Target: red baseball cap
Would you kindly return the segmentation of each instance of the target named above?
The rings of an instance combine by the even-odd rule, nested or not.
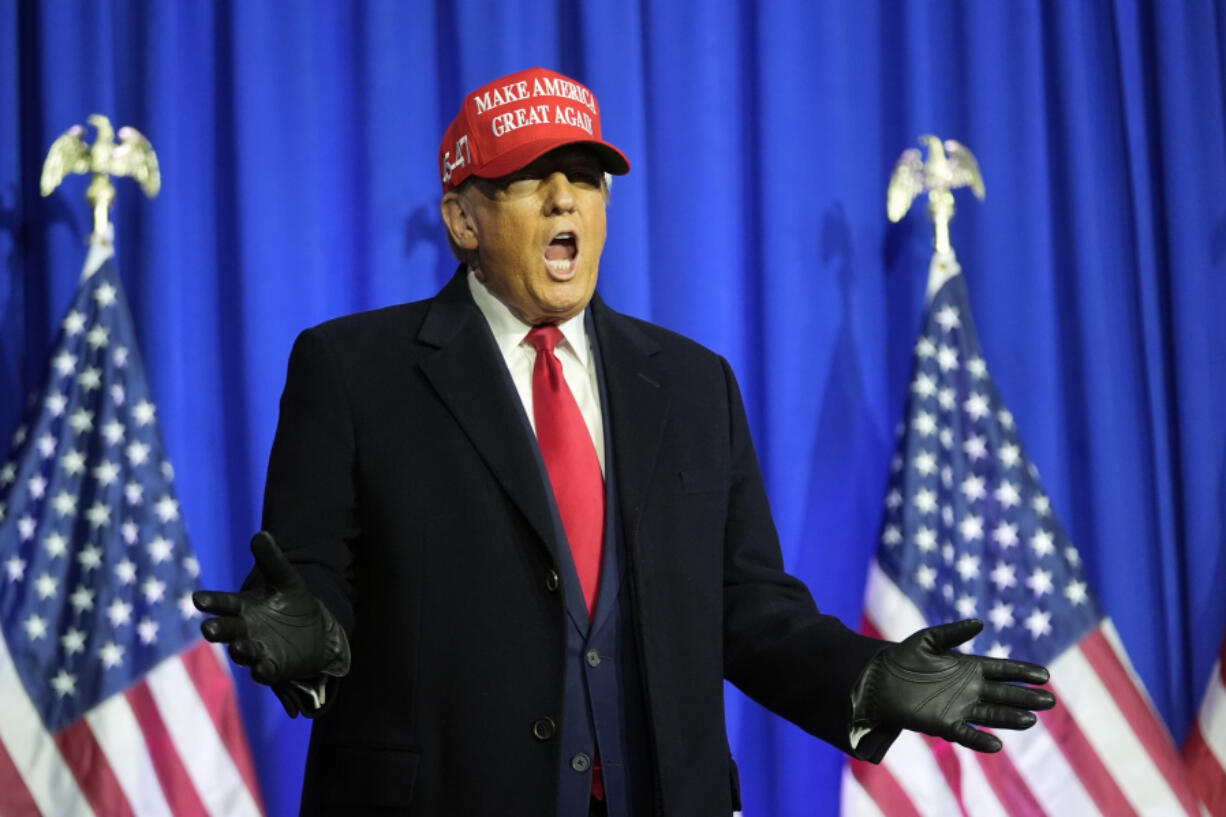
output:
[[[630,170],[629,162],[619,149],[602,140],[599,107],[595,97],[587,87],[563,75],[538,66],[502,77],[468,94],[459,113],[444,135],[439,153],[439,165],[444,192],[453,190],[469,176],[496,178],[522,168],[549,151],[564,145],[581,144],[589,146],[607,172],[620,176]]]

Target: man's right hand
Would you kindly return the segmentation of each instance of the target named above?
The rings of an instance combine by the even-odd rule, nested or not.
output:
[[[231,658],[237,663],[250,668],[252,678],[259,683],[277,687],[293,681],[311,682],[325,675],[343,676],[349,668],[349,650],[343,631],[328,610],[309,590],[299,573],[286,559],[270,533],[262,530],[252,538],[251,549],[262,583],[254,588],[235,593],[202,590],[193,594],[193,602],[199,610],[213,616],[202,623],[201,630],[207,640],[227,644]]]

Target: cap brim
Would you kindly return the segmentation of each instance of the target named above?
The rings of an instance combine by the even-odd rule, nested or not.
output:
[[[588,147],[598,158],[603,170],[614,175],[624,175],[630,171],[630,163],[621,151],[609,143],[598,140],[571,140],[543,139],[538,141],[527,142],[505,152],[495,160],[473,170],[471,175],[489,179],[495,179],[509,174],[524,167],[554,149],[574,145]]]

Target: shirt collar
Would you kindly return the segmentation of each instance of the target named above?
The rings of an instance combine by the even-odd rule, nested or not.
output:
[[[528,333],[533,327],[520,319],[477,278],[471,267],[467,274],[467,282],[474,301],[484,317],[492,332],[500,350],[505,357],[523,342]],[[589,354],[583,310],[577,315],[557,325],[566,343],[582,365],[587,368],[589,361]]]

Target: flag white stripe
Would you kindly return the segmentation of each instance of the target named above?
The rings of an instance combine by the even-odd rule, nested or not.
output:
[[[1185,813],[1180,802],[1153,762],[1147,750],[1132,730],[1107,689],[1080,649],[1076,648],[1064,652],[1051,663],[1051,685],[1062,705],[1067,708],[1121,791],[1139,813],[1145,815]]]
[[[1186,786],[1190,789],[1190,782],[1186,775],[1186,767],[1182,762],[1168,728],[1149,694],[1143,681],[1135,669],[1111,618],[1106,618],[1099,624],[1099,629],[1118,660],[1125,670],[1134,687],[1144,701],[1153,719],[1163,731],[1172,750],[1181,775],[1180,779],[1176,781],[1168,780],[1166,774],[1161,774],[1171,788],[1172,796],[1179,797],[1176,789]],[[1194,791],[1189,791],[1192,801],[1196,800]],[[1185,807],[1182,814],[1188,814]]]
[[[882,765],[889,771],[906,794],[918,812],[926,817],[945,817],[961,813],[957,798],[950,788],[934,756],[921,736],[915,732],[903,731],[888,751]]]
[[[164,661],[149,673],[146,680],[162,718],[198,794],[209,813],[218,817],[260,817],[259,809],[220,738],[205,706],[180,660],[176,657]]]
[[[3,715],[0,719],[0,737],[34,800],[43,814],[58,817],[92,817],[93,811],[80,789],[72,772],[65,762],[51,734],[47,732],[16,670],[4,639],[0,635],[0,699]]]
[[[901,641],[916,631],[928,626],[923,614],[909,597],[905,595],[891,579],[887,576],[874,558],[870,564],[867,583],[865,611],[882,637],[892,640]]]
[[[845,764],[843,769],[840,805],[840,814],[844,817],[887,817],[874,800],[854,776],[850,765]]]
[[[114,773],[118,782],[134,812],[141,817],[171,817],[172,813],[167,801],[139,724],[125,694],[116,694],[85,714],[85,718]]]
[[[1221,666],[1220,661],[1214,664],[1209,686],[1204,696],[1198,718],[1198,724],[1202,737],[1221,767],[1226,770],[1226,691],[1221,682]]]
[[[1004,749],[1019,774],[1036,800],[1048,815],[1077,815],[1081,817],[1099,817],[1100,811],[1075,770],[1069,763],[1058,744],[1040,720],[1036,725],[1027,730],[1001,735]]]
[[[962,746],[956,746],[955,750],[959,763],[961,778],[963,802],[970,817],[1010,817],[1000,802],[996,793],[988,780],[974,751]]]

